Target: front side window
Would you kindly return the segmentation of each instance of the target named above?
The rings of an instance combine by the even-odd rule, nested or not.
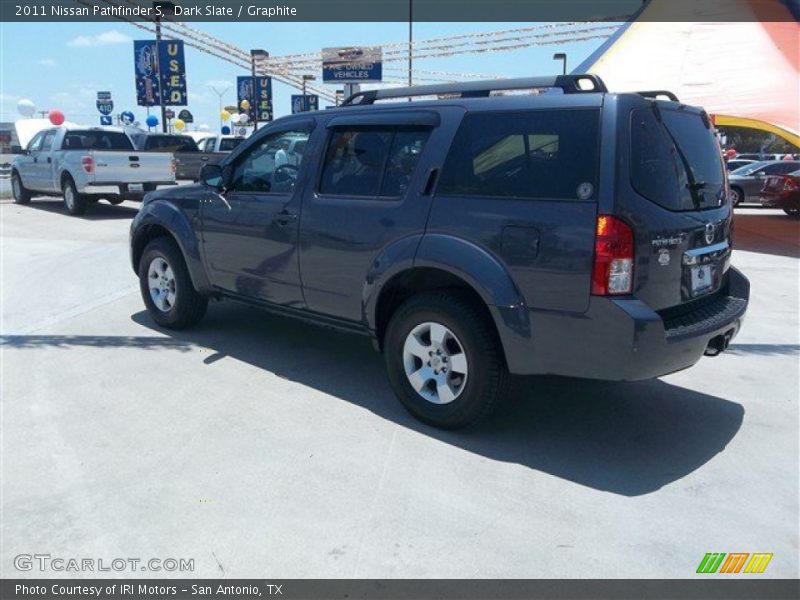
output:
[[[474,196],[585,200],[592,196],[597,180],[599,111],[595,109],[570,109],[499,113],[476,113],[465,117],[454,140],[444,166],[436,194]]]
[[[204,143],[204,152],[212,152],[214,151],[214,147],[215,139],[213,138],[208,138]]]
[[[376,198],[381,197],[395,198],[404,196],[430,133],[427,128],[385,126],[387,127],[360,126],[337,129],[332,134],[326,151],[319,193],[329,195]]]
[[[33,137],[29,143],[27,149],[30,152],[34,152],[38,151],[41,147],[42,141],[44,137],[44,132],[40,132]]]
[[[56,134],[56,130],[51,130],[46,132],[43,138],[41,149],[43,151],[50,151],[52,148],[54,139]]]
[[[293,190],[297,177],[302,156],[295,146],[290,148],[289,140],[294,139],[305,140],[309,139],[310,131],[299,131],[285,132],[269,135],[243,155],[237,162],[234,168],[231,189],[242,192],[265,193],[289,193]]]

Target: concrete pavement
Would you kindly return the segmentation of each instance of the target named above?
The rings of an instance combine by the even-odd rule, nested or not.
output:
[[[277,317],[231,302],[213,303],[205,320],[195,329],[177,334],[161,330],[147,317],[128,261],[127,228],[137,205],[98,205],[83,218],[66,217],[57,199],[41,199],[26,207],[0,203],[2,226],[2,543],[0,577],[91,576],[98,573],[19,572],[12,563],[20,553],[44,553],[67,558],[194,558],[193,577],[549,577],[692,577],[705,552],[773,552],[765,577],[798,577],[798,391],[800,387],[798,301],[800,223],[778,212],[746,209],[737,214],[734,263],[752,279],[752,303],[744,328],[728,353],[661,380],[628,385],[546,378],[515,381],[512,401],[491,419],[466,432],[441,432],[413,421],[394,398],[369,340]],[[121,572],[114,575],[154,577],[181,573]]]

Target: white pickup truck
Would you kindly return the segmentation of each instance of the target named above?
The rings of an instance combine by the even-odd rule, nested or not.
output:
[[[44,129],[33,137],[26,148],[11,164],[11,184],[15,203],[27,204],[33,195],[63,195],[65,207],[70,214],[77,215],[84,213],[89,204],[103,198],[116,205],[126,199],[141,200],[145,193],[175,183],[175,163],[170,152],[137,152],[126,132],[116,128],[62,127]]]

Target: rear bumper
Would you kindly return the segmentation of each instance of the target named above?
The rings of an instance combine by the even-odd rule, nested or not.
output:
[[[90,183],[85,186],[83,190],[79,190],[80,193],[92,196],[118,196],[131,199],[137,199],[141,200],[145,193],[165,187],[170,187],[177,184],[173,181],[165,181],[161,182],[148,182],[140,184],[143,189],[135,189],[137,184],[115,183]]]
[[[690,367],[702,357],[711,342],[730,341],[738,332],[743,321],[749,299],[749,281],[736,268],[729,268],[726,289],[682,314],[658,313],[637,299],[620,299],[592,297],[588,311],[581,315],[530,312],[530,334],[527,340],[518,332],[501,326],[500,330],[510,372],[518,374],[549,374],[596,379],[630,381],[654,378]],[[503,309],[494,307],[496,317],[504,318]]]
[[[800,194],[792,195],[785,194],[781,195],[773,194],[765,194],[760,197],[760,204],[767,208],[792,209],[800,209]]]

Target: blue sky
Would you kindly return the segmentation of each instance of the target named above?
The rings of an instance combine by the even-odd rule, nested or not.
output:
[[[86,124],[100,123],[95,104],[97,90],[111,90],[116,110],[132,110],[138,119],[144,120],[145,109],[135,105],[132,39],[149,39],[148,33],[124,22],[105,23],[48,23],[0,24],[2,63],[0,67],[0,121],[17,120],[16,102],[21,98],[31,99],[39,110],[62,109],[69,120]],[[374,45],[405,42],[408,34],[407,23],[191,23],[192,27],[209,33],[228,43],[244,49],[264,48],[273,56],[315,51],[327,46]],[[504,76],[524,76],[557,73],[561,65],[552,60],[553,52],[568,52],[570,68],[576,66],[602,43],[601,39],[566,44],[536,46],[515,51],[478,54],[415,61],[415,68],[442,71],[481,73]],[[218,98],[209,86],[233,85],[237,75],[247,74],[228,63],[187,46],[186,53],[189,108],[195,116],[195,124],[208,123],[214,130],[218,125]],[[414,27],[414,40],[479,31],[491,31],[528,25],[519,23],[416,23]],[[290,113],[290,94],[298,92],[283,84],[274,83],[274,106],[276,117]],[[225,104],[235,104],[235,87],[224,96]],[[322,73],[312,73],[320,79]]]

